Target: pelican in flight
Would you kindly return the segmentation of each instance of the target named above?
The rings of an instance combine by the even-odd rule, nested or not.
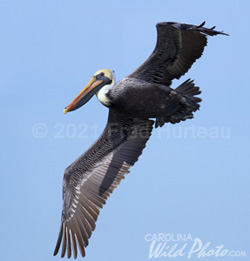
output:
[[[63,182],[63,206],[60,231],[55,249],[54,256],[58,253],[61,243],[62,247],[61,257],[64,257],[66,252],[69,259],[73,251],[75,259],[77,255],[77,245],[83,257],[97,219],[100,210],[108,198],[140,156],[151,134],[155,122],[155,127],[162,126],[168,122],[173,124],[193,117],[193,113],[199,108],[201,100],[198,96],[201,92],[189,78],[175,89],[170,88],[173,79],[178,79],[187,72],[195,61],[200,58],[207,43],[207,35],[212,36],[225,33],[204,27],[205,22],[198,26],[188,24],[169,22],[157,23],[157,41],[155,49],[148,59],[137,69],[131,74],[115,84],[114,71],[107,69],[99,70],[93,76],[86,86],[72,102],[64,109],[64,113],[78,109],[90,100],[95,93],[100,102],[109,109],[108,122],[103,132],[97,141],[65,170]]]

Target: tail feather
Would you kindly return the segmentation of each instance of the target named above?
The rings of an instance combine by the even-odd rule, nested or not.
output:
[[[159,127],[158,126],[162,127],[165,123],[169,122],[173,124],[178,123],[181,121],[186,121],[184,120],[193,118],[193,112],[197,111],[198,110],[200,106],[201,98],[195,96],[200,94],[201,92],[199,87],[195,86],[194,81],[190,79],[188,79],[179,86],[174,90],[179,99],[180,105],[179,109],[172,115],[169,117],[161,117],[156,119],[155,127]]]
[[[201,93],[200,88],[195,86],[194,81],[195,80],[188,79],[175,89],[175,91],[180,92],[178,93],[186,94],[191,96],[198,95]]]

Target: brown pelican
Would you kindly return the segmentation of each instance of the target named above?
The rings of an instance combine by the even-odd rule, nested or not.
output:
[[[202,54],[203,50],[207,43],[207,35],[211,36],[225,33],[203,27],[204,23],[199,26],[169,22],[157,23],[157,42],[154,51],[144,63],[130,75],[124,78],[116,84],[113,71],[106,69],[97,71],[86,86],[80,93],[65,109],[65,113],[78,109],[87,102],[95,93],[102,104],[109,108],[109,115],[107,124],[99,139],[82,155],[65,170],[63,182],[63,205],[61,226],[54,254],[57,254],[62,243],[61,257],[65,256],[65,252],[70,259],[72,250],[75,258],[77,257],[77,245],[83,257],[96,222],[100,210],[108,198],[140,156],[151,134],[154,122],[151,118],[156,118],[156,126],[162,126],[165,122],[177,123],[193,117],[193,113],[199,108],[201,99],[195,96],[200,94],[200,89],[189,79],[175,89],[169,88],[173,79],[178,79],[187,72],[192,65]]]

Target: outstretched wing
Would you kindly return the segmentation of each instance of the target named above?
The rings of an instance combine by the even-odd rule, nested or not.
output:
[[[122,180],[129,169],[137,161],[143,150],[147,141],[150,137],[154,121],[148,120],[139,120],[127,118],[110,110],[109,119],[106,127],[101,136],[94,145],[74,162],[65,170],[63,185],[63,209],[62,213],[61,226],[54,254],[57,254],[62,242],[62,251],[61,256],[64,257],[67,249],[67,256],[71,257],[72,248],[75,259],[77,256],[77,244],[82,256],[85,256],[85,248],[92,233],[95,228],[95,223],[99,214],[99,210],[103,207],[107,199]]]
[[[164,84],[169,86],[174,78],[178,79],[188,71],[196,59],[200,58],[207,43],[207,35],[214,36],[212,35],[222,34],[226,35],[225,33],[214,30],[214,27],[210,29],[203,27],[205,22],[198,26],[181,23],[167,22],[157,23],[157,43],[153,52],[150,56],[141,66],[128,76],[130,78],[137,78],[148,82]]]

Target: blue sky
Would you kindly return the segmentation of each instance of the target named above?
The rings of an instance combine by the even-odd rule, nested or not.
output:
[[[173,87],[190,77],[201,87],[203,100],[200,109],[193,119],[177,125],[169,125],[154,131],[141,158],[107,202],[99,217],[96,228],[86,251],[86,260],[149,260],[150,249],[153,239],[146,235],[165,234],[165,240],[157,240],[156,244],[167,242],[171,248],[176,242],[179,249],[186,243],[185,255],[179,257],[151,258],[151,260],[188,260],[188,252],[192,247],[197,237],[203,245],[210,241],[209,250],[222,245],[224,249],[246,252],[247,257],[233,257],[229,260],[247,260],[250,254],[249,241],[250,228],[249,187],[250,180],[249,153],[249,97],[250,93],[249,68],[249,1],[222,0],[218,1],[169,1],[165,0],[143,1],[81,1],[28,1],[0,0],[0,18],[1,30],[0,53],[1,130],[1,209],[1,259],[6,261],[61,260],[60,256],[52,257],[59,229],[62,203],[62,181],[64,169],[91,145],[98,137],[106,123],[108,111],[95,97],[85,106],[74,112],[64,115],[63,110],[87,82],[96,70],[103,68],[115,69],[118,81],[138,67],[150,54],[155,46],[156,36],[155,23],[162,21],[173,21],[199,24],[205,20],[209,28],[216,25],[218,29],[229,33],[230,37],[221,36],[210,37],[203,56],[181,80],[173,82]],[[228,260],[229,257],[210,257],[199,260]],[[192,240],[173,240],[179,236],[191,235]],[[189,260],[197,260],[198,250]]]

